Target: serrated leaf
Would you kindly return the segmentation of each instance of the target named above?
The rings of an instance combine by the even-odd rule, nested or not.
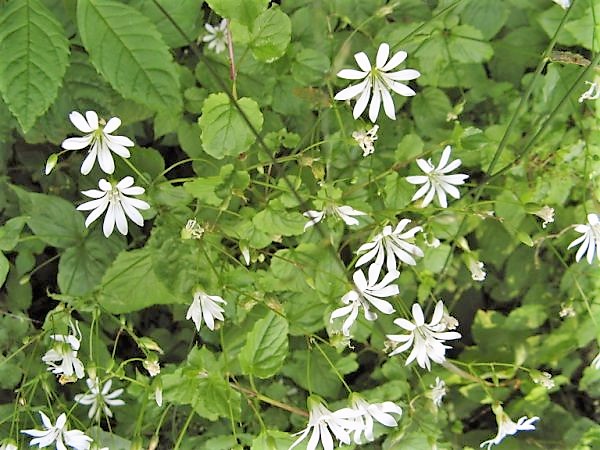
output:
[[[288,346],[288,323],[286,319],[270,311],[266,317],[257,321],[252,330],[248,335],[246,339],[246,343],[242,349],[239,356],[240,364],[244,373],[264,378],[270,377],[279,371],[287,354]]]
[[[234,19],[247,26],[250,26],[258,15],[267,8],[269,1],[267,0],[246,0],[242,1],[238,0],[206,0],[211,9],[224,18]]]
[[[291,22],[288,16],[278,9],[268,9],[261,14],[255,21],[252,28],[252,34],[250,47],[255,58],[264,62],[270,63],[283,56],[290,42],[291,36]]]
[[[489,39],[497,34],[507,21],[510,11],[505,0],[470,0],[466,6],[462,13],[463,23],[475,27],[483,34],[484,38]]]
[[[198,34],[198,30],[197,25],[199,16],[202,10],[199,4],[198,0],[159,0],[158,2],[163,9],[167,12],[170,17],[186,35],[195,38]],[[153,1],[141,0],[137,0],[131,5],[137,8],[149,18],[154,24],[168,46],[172,48],[185,46],[190,44],[177,28],[173,24],[167,15],[166,16]]]
[[[104,275],[102,279],[102,292],[99,298],[99,302],[109,313],[118,314],[135,311],[157,304],[171,304],[180,302],[172,294],[170,290],[162,284],[154,273],[152,266],[153,258],[157,257],[155,252],[146,248],[120,253]]]
[[[450,38],[448,44],[448,51],[453,60],[464,63],[478,63],[488,61],[493,55],[493,49],[491,45],[485,41],[481,32],[477,29],[468,25],[461,25],[452,29]]]
[[[56,97],[68,64],[69,46],[62,26],[49,10],[38,0],[13,0],[7,4],[0,16],[0,91],[11,112],[17,119],[22,129],[26,132],[32,127],[38,117],[48,109]]]
[[[152,22],[137,10],[125,4],[111,0],[78,0],[77,9],[77,21],[82,41],[90,56],[91,62],[104,77],[124,98],[133,100],[157,111],[170,108],[178,111],[182,109],[182,99],[179,89],[179,79],[170,53]]]
[[[330,67],[330,62],[328,56],[314,49],[307,48],[299,51],[295,56],[291,71],[294,79],[306,86],[320,82]]]
[[[201,131],[201,138],[204,151],[216,159],[221,159],[226,156],[236,156],[247,150],[255,142],[256,137],[237,109],[230,101],[227,95],[223,93],[209,95],[202,108],[202,114],[198,121]],[[256,131],[261,132],[263,121],[263,116],[256,102],[249,98],[242,98],[237,101],[241,109],[245,114]]]

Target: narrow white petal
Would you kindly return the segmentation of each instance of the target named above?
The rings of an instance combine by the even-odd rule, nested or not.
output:
[[[395,68],[402,63],[406,59],[407,55],[408,54],[404,51],[400,51],[396,53],[392,56],[392,58],[383,66],[379,68],[383,72],[387,72]]]
[[[61,143],[61,147],[66,150],[79,150],[89,146],[93,139],[91,136],[85,136],[83,137],[75,137],[66,139]]]
[[[93,130],[97,130],[99,126],[98,121],[98,116],[96,112],[92,111],[87,111],[85,114],[87,122],[91,128]]]
[[[367,55],[363,52],[359,52],[354,55],[354,57],[361,70],[365,72],[370,72],[371,68],[371,64]]]
[[[86,120],[82,114],[76,111],[74,111],[69,114],[69,118],[73,125],[82,132],[86,133],[90,133],[94,131],[97,127],[95,128],[91,127],[87,120]]]
[[[359,71],[354,69],[342,69],[344,70],[340,70],[337,74],[338,77],[351,80],[356,80],[365,78],[368,74],[368,72]]]
[[[121,123],[120,119],[116,117],[113,117],[109,119],[104,128],[103,131],[105,134],[109,134],[113,132],[120,127]]]
[[[389,56],[390,48],[389,49],[389,44],[385,43],[381,43],[379,47],[376,57],[376,66],[378,69],[382,69],[384,67]]]

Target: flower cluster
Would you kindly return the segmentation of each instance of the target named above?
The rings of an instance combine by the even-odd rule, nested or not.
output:
[[[130,157],[130,152],[128,148],[134,146],[134,142],[124,136],[116,136],[111,134],[121,126],[121,120],[114,116],[106,122],[98,117],[97,113],[93,111],[87,111],[84,115],[74,110],[69,117],[74,126],[85,135],[81,137],[66,138],[61,145],[64,150],[79,150],[89,147],[88,153],[81,166],[81,172],[84,176],[89,174],[97,160],[101,170],[111,176],[115,170],[115,164],[112,153],[126,159]],[[84,225],[88,227],[106,211],[102,230],[107,238],[111,235],[116,225],[117,230],[125,236],[128,232],[127,217],[139,226],[143,226],[143,218],[139,211],[149,209],[150,205],[144,201],[129,197],[143,194],[145,190],[141,187],[134,186],[134,179],[129,175],[118,181],[100,179],[98,183],[99,190],[94,189],[82,191],[83,194],[93,199],[78,206],[77,210],[90,211]],[[46,163],[45,172],[48,175],[57,163],[58,158],[57,154],[52,154]]]
[[[353,394],[352,407],[339,409],[333,412],[326,408],[318,397],[312,396],[308,398],[309,420],[307,427],[298,433],[299,437],[288,449],[291,450],[300,444],[310,434],[311,436],[307,445],[307,450],[315,450],[320,442],[325,450],[333,450],[334,446],[333,436],[342,444],[349,444],[353,441],[357,444],[361,444],[364,438],[369,442],[374,440],[373,430],[375,421],[387,427],[397,427],[397,422],[391,413],[402,415],[402,409],[391,401],[373,404],[367,402],[358,395]]]

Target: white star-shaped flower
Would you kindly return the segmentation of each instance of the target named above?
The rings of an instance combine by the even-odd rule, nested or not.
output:
[[[569,244],[568,249],[578,245],[580,246],[576,254],[576,261],[579,262],[583,255],[586,254],[586,258],[589,264],[592,264],[595,253],[598,260],[600,260],[600,216],[596,214],[591,213],[587,215],[588,224],[579,224],[575,226],[575,230],[583,235],[576,239]]]
[[[492,439],[481,443],[480,446],[482,449],[486,445],[488,450],[494,445],[498,444],[507,436],[516,434],[519,431],[530,431],[535,430],[534,422],[538,421],[539,417],[528,418],[527,416],[520,417],[516,423],[512,421],[510,417],[506,414],[501,406],[498,404],[491,407],[495,414],[498,426],[498,434]]]
[[[410,200],[413,201],[425,196],[422,206],[425,207],[431,203],[436,193],[440,206],[447,209],[446,192],[456,199],[460,199],[460,191],[454,186],[462,185],[469,176],[464,174],[454,174],[448,175],[448,173],[458,168],[461,164],[461,159],[456,159],[448,164],[451,153],[451,148],[448,144],[444,149],[439,163],[437,167],[432,164],[431,160],[417,159],[417,164],[426,175],[405,177],[407,181],[412,184],[423,185]]]
[[[412,312],[414,323],[402,318],[395,319],[393,323],[409,332],[407,335],[387,335],[388,339],[394,342],[403,344],[390,353],[391,356],[401,353],[413,346],[413,349],[406,361],[406,365],[410,364],[415,359],[420,367],[430,369],[430,359],[437,363],[441,363],[445,361],[445,352],[450,346],[444,345],[445,340],[461,339],[461,334],[453,331],[447,331],[447,326],[443,320],[444,316],[444,306],[441,300],[436,305],[430,324],[426,324],[421,306],[417,303],[413,304],[412,308]]]
[[[227,19],[222,19],[219,25],[214,26],[208,23],[205,24],[205,28],[208,33],[207,35],[203,36],[202,41],[208,44],[208,48],[218,54],[222,52],[226,49],[228,45],[227,28]]]
[[[226,301],[220,297],[215,295],[208,295],[201,291],[196,291],[194,294],[193,301],[186,314],[186,319],[192,319],[198,332],[200,330],[203,318],[207,326],[213,332],[215,328],[215,318],[224,322],[224,318],[223,314],[224,310],[218,303],[226,304]]]
[[[390,91],[391,90],[402,96],[412,96],[416,94],[414,90],[398,81],[414,80],[421,74],[415,69],[407,69],[389,73],[406,59],[407,53],[403,51],[396,52],[388,62],[390,48],[388,43],[381,43],[376,56],[375,67],[372,66],[368,57],[364,52],[355,53],[354,57],[361,70],[349,69],[344,69],[338,72],[337,77],[352,80],[364,80],[360,83],[348,87],[337,93],[334,98],[338,100],[347,100],[358,97],[354,107],[353,115],[356,120],[365,110],[370,99],[369,116],[371,122],[376,123],[382,102],[385,114],[394,121],[396,116],[394,103]]]
[[[356,394],[353,394],[352,407],[359,415],[355,420],[355,430],[353,435],[353,439],[356,444],[361,444],[363,434],[367,441],[372,442],[375,438],[373,431],[375,420],[386,427],[396,427],[398,423],[391,413],[402,415],[402,409],[394,403],[389,401],[370,404]]]
[[[374,141],[378,140],[377,132],[379,128],[379,125],[374,125],[370,130],[366,131],[363,130],[359,131],[354,131],[352,134],[353,139],[356,141],[363,151],[363,157],[367,156],[374,153]]]
[[[97,423],[100,419],[100,415],[102,411],[109,418],[113,416],[109,406],[121,406],[125,404],[125,402],[118,398],[123,392],[122,388],[116,390],[111,393],[112,380],[108,380],[102,387],[97,377],[92,378],[87,378],[86,383],[90,393],[82,394],[77,394],[74,398],[75,402],[84,405],[91,405],[87,415],[90,419],[94,418]]]
[[[371,305],[384,314],[391,314],[395,311],[392,305],[382,298],[390,297],[398,294],[399,290],[398,286],[390,283],[397,279],[400,274],[396,271],[388,273],[382,280],[378,282],[378,275],[370,271],[368,283],[362,270],[359,270],[353,273],[353,279],[356,289],[348,292],[342,298],[342,302],[346,305],[333,311],[330,317],[330,321],[348,315],[342,326],[342,332],[344,336],[349,336],[349,330],[355,321],[358,315],[359,309],[362,306],[364,310],[364,315],[367,320],[372,321],[376,320],[377,314],[371,311]]]
[[[418,232],[423,230],[420,226],[414,227],[406,231],[403,231],[411,221],[408,219],[401,219],[393,231],[391,226],[388,225],[383,228],[382,232],[375,236],[372,241],[364,244],[356,251],[360,253],[366,252],[357,261],[355,266],[359,267],[366,263],[375,259],[368,271],[375,270],[378,277],[383,265],[385,259],[387,264],[387,272],[395,272],[399,261],[415,266],[416,262],[413,256],[423,257],[424,253],[420,248],[410,242]]]
[[[121,124],[121,120],[115,116],[111,118],[105,123],[99,120],[97,113],[93,111],[87,111],[84,117],[80,112],[72,111],[69,116],[72,123],[83,133],[89,133],[84,136],[65,139],[60,146],[67,150],[79,150],[90,146],[90,150],[81,167],[81,173],[87,175],[91,170],[97,158],[101,169],[108,174],[113,174],[115,167],[111,151],[124,158],[130,158],[130,153],[127,147],[131,147],[135,145],[130,139],[124,136],[113,136],[111,133],[117,130]]]
[[[309,406],[309,421],[307,427],[298,433],[300,436],[287,450],[291,450],[298,445],[313,431],[306,447],[307,450],[315,450],[320,442],[325,450],[334,450],[334,443],[332,434],[342,443],[347,444],[351,444],[350,432],[353,431],[356,425],[354,420],[359,413],[350,408],[343,408],[334,412],[329,410],[315,397],[309,397],[307,402]]]
[[[435,407],[438,408],[440,407],[444,396],[446,395],[446,386],[445,382],[438,377],[435,378],[435,384],[430,385],[431,390],[427,395],[432,401]]]
[[[38,444],[38,448],[42,448],[55,445],[56,450],[67,450],[67,446],[77,450],[89,450],[92,439],[79,430],[67,430],[66,423],[67,419],[65,413],[60,414],[54,426],[51,421],[41,410],[40,414],[45,430],[29,429],[20,432],[34,437],[30,442],[30,447]]]
[[[143,218],[138,210],[150,209],[150,205],[144,201],[127,196],[136,195],[142,195],[145,191],[143,187],[133,186],[134,180],[130,175],[115,184],[111,183],[104,179],[99,180],[99,186],[100,190],[90,190],[82,191],[83,194],[94,199],[78,206],[77,209],[86,211],[93,210],[86,219],[85,226],[87,227],[98,218],[107,210],[102,227],[104,234],[107,238],[113,232],[115,223],[119,232],[125,236],[128,232],[128,224],[126,216],[139,226],[143,226]]]
[[[53,334],[49,337],[57,343],[53,347],[42,356],[42,361],[48,365],[48,370],[55,374],[59,374],[68,377],[72,377],[75,375],[77,379],[83,378],[85,374],[83,363],[79,360],[77,356],[80,346],[81,334],[76,326],[70,323],[72,334],[64,335]]]
[[[358,225],[359,221],[354,217],[366,215],[366,213],[356,210],[348,205],[338,206],[332,205],[321,211],[310,210],[303,213],[304,216],[310,219],[304,226],[304,231],[322,220],[327,213],[336,215],[342,219],[348,226]]]

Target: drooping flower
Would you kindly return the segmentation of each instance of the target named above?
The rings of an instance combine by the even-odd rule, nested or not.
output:
[[[546,228],[549,223],[553,223],[554,221],[554,208],[549,207],[548,205],[544,205],[540,210],[534,212],[534,214],[543,220],[542,227]]]
[[[551,0],[555,3],[559,5],[564,9],[570,8],[571,0]]]
[[[304,226],[304,231],[322,220],[326,214],[335,214],[341,218],[346,224],[350,226],[359,224],[359,222],[354,216],[362,216],[367,214],[363,212],[356,210],[347,205],[339,206],[332,205],[327,207],[322,211],[309,210],[303,213],[304,216],[310,219]]]
[[[70,113],[69,118],[75,127],[84,133],[89,133],[84,136],[65,139],[60,146],[67,150],[79,150],[90,146],[90,150],[81,167],[81,173],[87,175],[91,170],[97,158],[100,166],[105,173],[110,174],[114,173],[114,162],[111,151],[124,158],[130,158],[130,153],[127,147],[131,147],[135,145],[130,139],[124,136],[113,136],[111,133],[117,130],[121,124],[121,120],[116,117],[112,117],[105,124],[103,120],[99,120],[97,113],[93,111],[87,111],[84,116],[76,110]]]
[[[539,417],[528,418],[527,416],[520,417],[517,422],[513,422],[505,412],[500,404],[497,404],[491,407],[496,416],[496,420],[498,425],[498,434],[492,439],[481,443],[480,446],[482,449],[486,445],[488,450],[494,445],[498,444],[507,436],[516,434],[519,431],[528,431],[535,430],[534,422],[538,421]]]
[[[208,43],[208,48],[218,54],[222,52],[226,49],[228,45],[227,28],[227,19],[222,19],[219,25],[214,26],[208,23],[205,24],[205,29],[209,33],[202,38],[202,42]]]
[[[547,389],[551,389],[555,386],[555,382],[552,378],[551,374],[547,372],[542,372],[534,371],[531,376],[533,382],[542,386]]]
[[[438,408],[440,407],[444,396],[446,395],[446,386],[445,382],[438,377],[435,378],[435,384],[430,385],[431,390],[427,395],[432,401],[435,407]]]
[[[407,58],[407,53],[403,51],[396,52],[388,62],[390,48],[388,43],[382,43],[378,50],[374,68],[365,52],[356,53],[354,57],[361,70],[349,69],[344,69],[336,73],[338,77],[350,80],[364,80],[357,84],[349,86],[336,94],[334,98],[338,100],[347,100],[358,97],[354,107],[353,115],[356,120],[365,110],[370,99],[369,116],[371,122],[376,123],[381,103],[383,104],[385,114],[394,121],[396,116],[394,103],[390,91],[391,90],[402,96],[412,96],[416,94],[414,90],[398,81],[414,80],[421,74],[415,69],[407,69],[389,73],[402,63]]]
[[[89,450],[92,439],[79,430],[68,430],[66,426],[67,417],[65,413],[60,414],[54,426],[51,421],[41,410],[40,414],[45,430],[30,429],[24,430],[20,432],[34,437],[30,442],[30,447],[38,444],[38,448],[44,448],[54,444],[57,450],[67,450],[67,446],[71,447],[77,450]]]
[[[63,375],[69,378],[74,376],[78,379],[83,378],[85,374],[83,363],[79,360],[77,356],[80,346],[81,334],[77,326],[71,322],[70,326],[72,333],[67,335],[52,335],[49,337],[57,343],[42,356],[42,361],[48,365],[48,370],[57,375]]]
[[[82,191],[83,194],[94,199],[78,206],[76,209],[86,211],[93,210],[86,219],[85,226],[87,227],[103,214],[107,210],[103,224],[103,233],[107,238],[113,232],[115,223],[119,232],[125,236],[128,232],[128,224],[126,216],[139,226],[143,226],[143,218],[138,210],[150,209],[150,205],[144,201],[129,197],[132,195],[142,195],[145,191],[143,187],[133,186],[134,180],[130,175],[115,184],[111,183],[104,179],[99,180],[99,190],[94,189],[90,190]]]
[[[387,265],[387,271],[392,272],[396,271],[398,264],[398,260],[410,265],[415,265],[416,262],[413,256],[423,257],[424,253],[420,248],[410,242],[418,232],[423,230],[420,226],[414,227],[406,231],[403,231],[411,221],[408,219],[401,219],[394,230],[388,225],[383,228],[383,231],[375,236],[372,241],[362,245],[356,252],[361,253],[366,252],[356,262],[355,266],[359,267],[366,263],[375,259],[371,266],[379,274],[382,268],[385,258]]]
[[[315,450],[320,442],[325,450],[334,450],[334,444],[332,433],[340,443],[351,444],[350,432],[356,427],[355,419],[359,413],[350,408],[343,408],[333,412],[327,409],[317,397],[312,396],[307,399],[309,410],[309,421],[307,427],[295,435],[301,435],[287,450],[291,450],[301,443],[310,433],[311,436],[307,445],[307,450]]]
[[[363,434],[367,441],[371,442],[375,439],[373,431],[375,420],[386,427],[395,427],[399,424],[391,413],[402,415],[402,409],[397,405],[390,401],[379,403],[369,403],[356,394],[352,394],[352,407],[358,414],[355,420],[355,429],[353,435],[353,439],[356,444],[361,444]]]
[[[98,422],[102,411],[109,418],[113,416],[109,406],[121,406],[125,404],[125,402],[118,398],[123,392],[122,388],[110,392],[112,384],[112,380],[108,380],[102,387],[97,377],[92,378],[87,378],[86,383],[90,393],[82,394],[77,394],[74,398],[75,402],[84,405],[91,405],[91,406],[88,412],[88,417]]]
[[[142,364],[143,366],[148,372],[151,377],[154,377],[160,374],[161,368],[158,360],[154,358],[150,358],[145,360],[144,360]]]
[[[451,148],[448,144],[444,149],[439,163],[437,167],[432,164],[431,160],[417,159],[417,163],[425,175],[405,177],[409,183],[417,185],[423,184],[411,199],[413,201],[425,196],[422,206],[425,207],[431,203],[436,193],[440,207],[447,208],[447,203],[446,192],[456,199],[460,199],[460,193],[456,186],[462,185],[469,176],[464,174],[454,174],[448,175],[448,173],[458,168],[461,164],[461,159],[456,159],[448,164],[451,153]]]
[[[484,270],[484,263],[478,260],[473,257],[468,257],[468,268],[471,273],[471,276],[474,281],[484,281],[487,273]]]
[[[198,240],[202,238],[205,230],[201,225],[196,222],[198,221],[194,218],[188,220],[185,227],[181,230],[180,235],[181,239],[185,240],[194,239]]]
[[[392,356],[401,353],[413,346],[412,350],[406,361],[406,365],[410,364],[415,359],[420,367],[430,369],[430,359],[437,363],[443,363],[445,360],[445,352],[450,346],[444,345],[445,340],[461,339],[461,334],[453,331],[447,331],[446,326],[442,320],[444,316],[444,306],[441,300],[436,305],[430,324],[426,324],[421,306],[417,303],[413,304],[412,308],[412,312],[414,323],[402,318],[395,319],[393,323],[410,333],[406,335],[386,335],[390,340],[402,344],[389,354]]]
[[[580,245],[575,258],[578,263],[585,253],[588,264],[592,264],[595,253],[598,260],[600,260],[600,216],[596,214],[591,213],[587,215],[588,224],[579,224],[575,226],[575,230],[583,235],[571,242],[567,248],[569,249],[577,245]]]
[[[359,131],[353,131],[352,136],[361,148],[363,152],[363,157],[367,156],[374,153],[374,143],[378,138],[377,133],[379,126],[375,124],[370,130],[366,131],[363,130]]]
[[[224,318],[223,314],[224,310],[218,303],[226,304],[226,301],[220,297],[215,295],[209,295],[201,291],[196,291],[194,294],[193,301],[186,314],[186,319],[192,319],[198,332],[200,330],[203,318],[207,326],[212,331],[214,331],[215,325],[215,318],[224,322]]]
[[[373,272],[369,271],[369,278],[368,282],[362,270],[356,270],[353,275],[353,279],[356,289],[351,290],[342,297],[342,302],[346,305],[333,311],[330,317],[330,321],[348,315],[342,327],[342,331],[345,336],[349,336],[349,330],[355,321],[358,315],[359,309],[362,306],[364,310],[364,315],[367,320],[372,321],[376,320],[377,314],[371,311],[371,305],[384,314],[391,314],[395,311],[392,305],[384,299],[398,294],[399,290],[397,285],[391,283],[399,277],[398,271],[390,272],[378,283],[378,275]]]

